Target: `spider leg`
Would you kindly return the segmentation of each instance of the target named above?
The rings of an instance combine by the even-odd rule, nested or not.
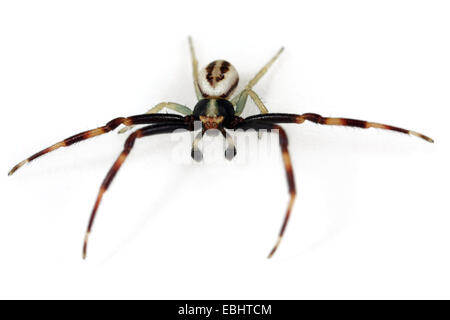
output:
[[[235,156],[237,152],[236,153],[236,148],[232,137],[225,129],[221,128],[220,131],[227,143],[227,146],[225,152],[225,156],[227,160],[232,160]],[[198,162],[202,161],[203,157],[203,154],[198,145],[201,140],[203,135],[205,132],[205,130],[203,130],[196,135],[192,144],[191,154],[191,158],[196,161]]]
[[[252,89],[264,75],[284,50],[284,47],[281,47],[275,55],[263,66],[253,78],[249,81],[244,90],[247,89]],[[237,99],[237,98],[242,92],[234,96],[233,100]]]
[[[189,35],[188,39],[191,57],[192,66],[193,78],[194,87],[197,99],[200,100],[203,98],[198,85],[198,61],[196,57],[195,51],[192,39]]]
[[[295,123],[300,124],[307,120],[318,124],[355,127],[366,129],[369,128],[376,128],[394,131],[415,136],[425,140],[430,143],[434,143],[434,140],[418,132],[397,127],[389,125],[361,120],[342,118],[323,117],[317,114],[311,113],[307,113],[300,115],[295,114],[273,113],[258,115],[248,117],[244,120],[250,121],[254,120],[275,123]]]
[[[174,111],[182,114],[187,116],[192,114],[192,110],[189,108],[183,105],[177,103],[171,102],[161,102],[146,112],[145,114],[152,114],[157,113],[163,109],[164,108],[170,109]],[[135,126],[131,125],[123,128],[118,131],[119,135],[126,132],[134,128],[134,127]]]
[[[288,149],[288,139],[286,133],[282,127],[276,124],[267,122],[253,121],[245,121],[237,124],[236,128],[249,129],[257,129],[278,130],[279,134],[279,141],[281,149],[282,154],[282,158],[284,163],[288,185],[289,193],[290,196],[284,220],[276,243],[269,255],[268,258],[271,258],[276,251],[282,239],[290,216],[295,199],[296,195],[296,191],[294,175],[291,161]]]
[[[101,185],[91,214],[85,236],[83,247],[83,259],[86,258],[88,239],[91,232],[96,214],[104,193],[105,193],[125,160],[133,147],[136,139],[152,135],[167,133],[171,133],[177,129],[189,129],[189,125],[184,123],[175,123],[165,123],[157,124],[145,127],[134,132],[128,137],[124,145],[124,148],[115,162],[108,172]]]
[[[203,130],[196,135],[192,144],[191,153],[191,158],[196,161],[198,162],[202,161],[203,157],[203,153],[202,152],[199,148],[198,145],[202,138],[204,132]]]
[[[256,99],[260,101],[260,100],[252,90],[251,90],[264,75],[284,50],[283,46],[259,71],[249,82],[246,86],[242,91],[232,98],[231,102],[237,106],[236,111],[236,115],[239,116],[242,112],[245,106],[249,92],[253,92],[254,96],[256,96]],[[263,112],[258,103],[252,95],[250,95],[260,109],[262,114],[268,112]],[[262,101],[261,104],[263,106]]]
[[[101,127],[83,132],[70,137],[63,140],[47,148],[42,150],[14,166],[9,172],[8,175],[12,175],[17,170],[25,164],[30,162],[43,155],[62,147],[66,147],[78,142],[112,131],[121,124],[127,125],[128,126],[136,124],[148,124],[162,122],[177,122],[184,123],[184,117],[179,115],[165,114],[155,114],[147,115],[138,115],[125,118],[123,117],[116,118],[110,121],[105,125]]]
[[[240,116],[242,113],[246,105],[248,96],[250,96],[260,111],[261,114],[265,114],[269,113],[268,109],[267,109],[262,101],[256,93],[251,89],[244,89],[242,93],[238,97],[240,98],[237,100],[235,114],[236,116]],[[258,139],[261,139],[261,132],[258,132]]]
[[[236,104],[235,103],[236,107],[235,115],[239,117],[242,113],[246,105],[248,96],[250,96],[260,111],[261,114],[265,114],[268,113],[268,109],[265,106],[262,101],[256,93],[251,89],[245,88],[242,92],[238,97]]]
[[[234,141],[231,135],[223,128],[221,128],[221,132],[226,141],[227,145],[225,152],[225,157],[227,160],[231,160],[235,157],[237,153]]]

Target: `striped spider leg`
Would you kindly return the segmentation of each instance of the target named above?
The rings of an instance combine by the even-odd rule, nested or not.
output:
[[[88,241],[97,211],[102,199],[103,195],[107,190],[109,186],[133,147],[136,139],[148,136],[167,133],[171,133],[178,129],[192,130],[193,126],[191,117],[187,117],[185,122],[183,119],[182,121],[156,124],[148,126],[131,133],[125,142],[124,147],[122,151],[106,175],[100,187],[89,221],[85,236],[83,247],[83,259],[86,259]]]
[[[145,114],[128,117],[126,118],[122,117],[114,119],[109,122],[104,126],[77,134],[71,137],[65,139],[31,156],[13,167],[9,173],[10,176],[18,169],[25,164],[37,158],[61,147],[66,147],[78,142],[109,132],[115,129],[121,124],[129,126],[133,125],[152,124],[134,132],[127,138],[123,150],[107,174],[101,186],[93,209],[89,221],[85,237],[83,248],[83,258],[86,258],[87,243],[98,208],[104,193],[107,189],[131,150],[136,139],[147,136],[165,133],[170,133],[177,129],[183,129],[192,130],[193,126],[193,118],[189,116],[185,117],[179,115],[169,114]]]
[[[288,149],[288,139],[286,133],[282,127],[276,124],[269,121],[262,121],[252,120],[247,118],[244,120],[239,121],[235,127],[235,129],[242,129],[246,130],[251,129],[259,130],[263,129],[268,130],[277,130],[279,135],[279,141],[288,184],[289,198],[288,206],[286,212],[282,226],[276,243],[270,252],[267,258],[271,258],[276,251],[281,241],[285,231],[292,210],[296,195],[296,190],[293,169]]]
[[[233,128],[252,129],[275,129],[279,131],[279,136],[282,155],[287,177],[290,197],[284,220],[276,243],[269,255],[269,259],[275,253],[282,239],[287,225],[296,195],[294,176],[290,158],[288,151],[288,140],[285,132],[277,123],[293,123],[300,124],[307,120],[319,124],[345,126],[363,128],[376,128],[394,131],[415,136],[425,140],[430,143],[434,143],[433,139],[415,131],[403,129],[394,126],[361,120],[342,118],[323,117],[317,114],[311,113],[307,113],[299,115],[295,114],[275,113],[270,113],[251,116],[244,119],[239,118]]]
[[[80,133],[65,139],[53,145],[38,152],[17,164],[9,171],[8,176],[12,175],[17,170],[24,165],[50,152],[62,147],[66,147],[78,142],[107,133],[117,128],[121,124],[128,126],[142,124],[147,124],[167,122],[184,122],[184,117],[173,114],[144,114],[128,117],[121,117],[113,119],[103,126],[98,128],[86,131]]]
[[[306,121],[324,125],[333,125],[363,128],[379,128],[416,136],[430,142],[435,142],[430,138],[417,132],[383,124],[354,119],[325,117],[312,113],[297,114],[277,113],[269,113],[259,97],[252,89],[268,70],[282,52],[282,47],[277,53],[249,82],[243,90],[233,98],[231,97],[237,86],[239,79],[236,69],[228,62],[224,60],[215,60],[199,71],[198,64],[191,38],[189,37],[194,87],[198,101],[193,110],[183,105],[172,102],[164,102],[156,105],[145,114],[128,117],[115,118],[102,127],[86,131],[65,139],[47,148],[42,150],[14,166],[8,174],[11,175],[22,166],[52,151],[115,130],[120,124],[127,126],[119,132],[124,132],[135,125],[148,125],[131,133],[125,143],[122,151],[108,172],[101,185],[87,226],[83,247],[83,258],[86,257],[88,241],[99,206],[105,193],[133,147],[136,140],[143,137],[173,132],[177,129],[196,130],[195,124],[200,123],[202,128],[193,141],[191,156],[195,159],[201,159],[202,155],[198,146],[203,134],[209,130],[218,130],[224,138],[227,144],[225,155],[230,161],[236,153],[234,142],[227,129],[236,129],[277,130],[287,179],[290,198],[278,238],[268,257],[273,256],[280,244],[286,229],[296,196],[296,190],[293,169],[288,150],[288,138],[280,123],[293,123],[300,124]],[[248,96],[254,101],[261,113],[242,119],[240,115],[244,109]],[[182,114],[158,114],[164,108],[169,109]]]

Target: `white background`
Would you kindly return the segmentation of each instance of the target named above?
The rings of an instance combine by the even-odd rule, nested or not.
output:
[[[449,121],[450,93],[450,13],[448,1],[87,1],[2,1],[0,7],[0,98],[2,135],[0,165],[0,298],[345,298],[450,298]],[[287,188],[280,155],[241,162],[242,151],[233,163],[223,160],[209,165],[191,163],[189,144],[183,157],[173,161],[173,138],[161,136],[139,140],[104,198],[92,234],[87,261],[81,260],[81,247],[87,221],[101,181],[121,149],[126,136],[112,133],[45,156],[7,178],[8,169],[29,155],[75,133],[102,125],[114,117],[141,113],[160,101],[175,101],[193,107],[195,103],[186,36],[193,36],[201,66],[221,57],[232,62],[240,73],[240,89],[282,45],[287,50],[255,88],[271,112],[309,112],[382,122],[418,131],[435,138],[434,145],[413,137],[381,130],[318,126],[313,124],[286,125],[299,195],[284,239],[274,259],[265,259],[277,237],[287,203]],[[255,105],[249,102],[245,115],[257,113]]]

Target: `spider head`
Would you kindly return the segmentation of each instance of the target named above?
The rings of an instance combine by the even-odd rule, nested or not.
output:
[[[234,91],[239,81],[239,77],[235,68],[228,62],[224,60],[215,60],[199,71],[198,80],[198,84],[200,91],[204,98],[220,98],[225,99],[229,98]]]
[[[234,116],[234,108],[230,101],[223,99],[203,99],[198,102],[194,108],[193,112],[193,116],[202,122],[203,128],[207,130],[210,129],[217,129],[227,125],[233,120]]]

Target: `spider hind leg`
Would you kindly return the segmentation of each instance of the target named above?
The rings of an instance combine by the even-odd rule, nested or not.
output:
[[[122,151],[106,175],[101,185],[89,220],[85,235],[83,246],[83,259],[86,258],[88,242],[96,215],[100,204],[104,194],[107,190],[119,170],[129,154],[134,145],[136,139],[152,135],[167,133],[171,133],[177,129],[189,129],[189,125],[184,123],[172,123],[163,123],[145,127],[134,132],[127,138]]]
[[[274,246],[270,252],[268,258],[272,257],[278,248],[284,235],[292,210],[295,201],[296,195],[296,189],[294,176],[292,164],[288,149],[288,140],[287,135],[283,128],[276,124],[270,122],[254,121],[245,121],[239,124],[238,124],[236,128],[261,130],[261,129],[272,130],[277,130],[279,134],[279,142],[280,146],[288,185],[289,197],[288,205],[286,211],[282,226],[280,230],[278,238]]]

